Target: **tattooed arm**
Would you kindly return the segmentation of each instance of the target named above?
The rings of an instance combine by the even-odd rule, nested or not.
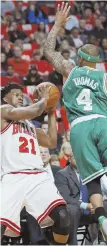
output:
[[[66,23],[68,14],[70,9],[70,7],[68,7],[68,3],[66,4],[62,3],[61,8],[59,4],[58,9],[57,11],[55,23],[53,27],[48,36],[44,46],[44,50],[43,51],[45,56],[50,63],[52,63],[56,71],[57,71],[63,75],[64,77],[68,77],[68,76],[70,72],[74,66],[75,65],[70,62],[72,61],[65,60],[61,54],[60,52],[56,52],[55,50],[56,40],[58,34],[61,27],[62,26]]]

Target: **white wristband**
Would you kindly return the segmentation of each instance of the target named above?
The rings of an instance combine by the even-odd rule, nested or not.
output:
[[[86,210],[87,209],[88,203],[85,203],[83,201],[80,205],[80,209]]]

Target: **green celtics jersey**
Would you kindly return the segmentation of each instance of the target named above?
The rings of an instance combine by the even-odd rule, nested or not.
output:
[[[67,110],[69,122],[71,123],[74,120],[79,117],[94,114],[98,114],[103,115],[107,117],[107,94],[105,86],[105,81],[107,77],[107,73],[101,72],[96,69],[91,68],[86,66],[84,67],[78,67],[76,66],[71,72],[68,78],[63,87],[63,98],[64,104]]]

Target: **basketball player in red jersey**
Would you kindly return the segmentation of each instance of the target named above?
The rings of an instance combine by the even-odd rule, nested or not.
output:
[[[23,98],[22,87],[14,83],[6,85],[1,92],[2,103],[1,110],[1,126],[2,130],[1,153],[1,159],[2,165],[1,169],[2,173],[2,186],[1,193],[2,197],[1,202],[1,213],[2,235],[7,227],[20,234],[20,211],[25,206],[28,213],[35,217],[39,224],[49,215],[54,221],[53,232],[54,244],[66,244],[69,234],[69,217],[65,202],[59,193],[50,176],[45,170],[44,172],[43,163],[40,154],[39,145],[50,148],[56,147],[57,136],[56,123],[53,111],[48,112],[48,119],[49,133],[46,135],[42,129],[37,129],[31,124],[29,120],[34,118],[42,113],[45,109],[47,104],[49,87],[44,87],[39,89],[38,93],[40,100],[32,105],[27,107],[23,107]]]

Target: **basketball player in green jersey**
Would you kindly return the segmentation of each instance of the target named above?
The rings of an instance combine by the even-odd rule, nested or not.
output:
[[[69,4],[64,2],[60,5],[62,6],[58,5],[56,16],[55,23],[52,29],[49,34],[44,46],[44,54],[50,63],[52,63],[56,70],[63,75],[67,79],[63,87],[63,97],[65,106],[67,110],[69,122],[71,123],[70,140],[71,144],[78,168],[84,184],[87,184],[90,200],[92,204],[99,222],[100,228],[106,241],[107,241],[107,218],[105,217],[105,213],[103,205],[103,200],[101,191],[100,178],[105,172],[104,166],[107,166],[107,73],[99,72],[96,68],[96,64],[99,60],[98,53],[98,49],[96,46],[88,44],[84,45],[78,52],[78,66],[74,67],[74,66],[71,62],[64,59],[60,53],[55,51],[56,39],[60,29],[67,22],[70,8]]]

